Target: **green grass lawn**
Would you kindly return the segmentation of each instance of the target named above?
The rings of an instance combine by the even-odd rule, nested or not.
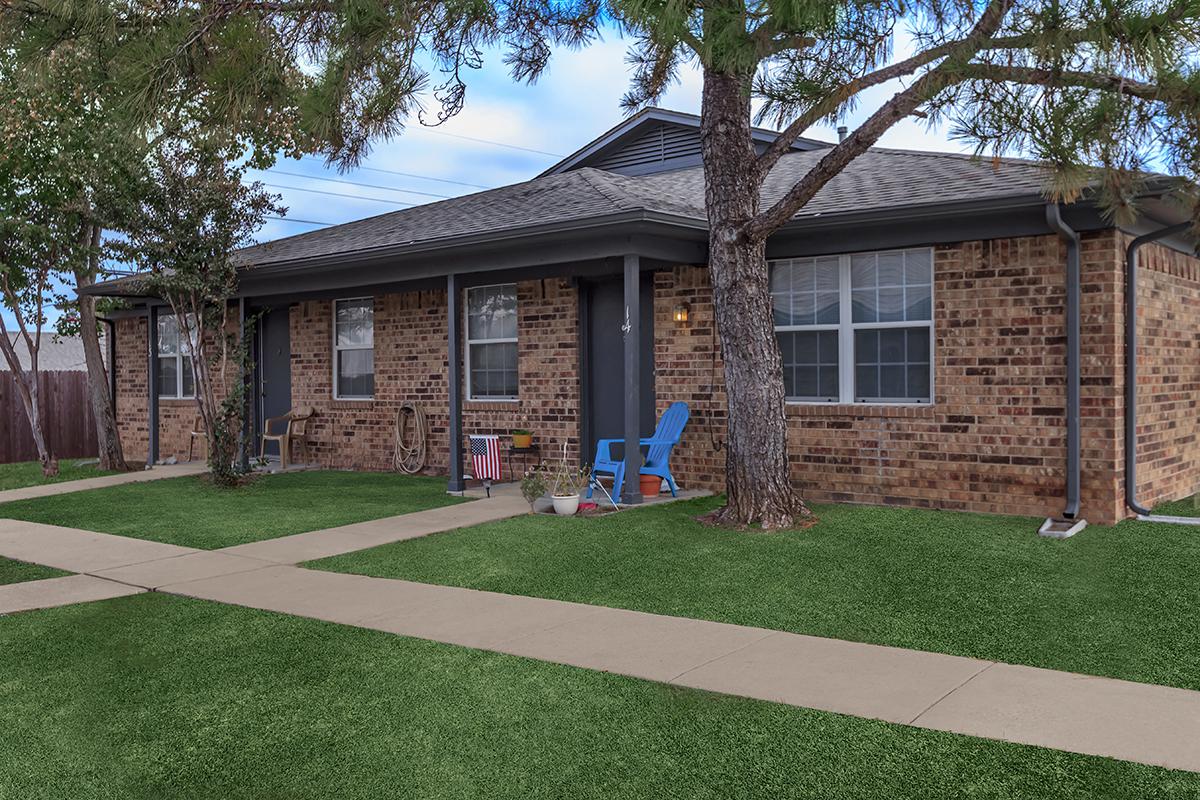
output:
[[[52,478],[47,478],[43,475],[40,463],[35,461],[18,463],[0,464],[0,491],[44,484],[76,480],[114,474],[110,471],[102,471],[95,465],[75,466],[80,459],[60,459],[59,464],[59,474]]]
[[[817,507],[821,522],[809,530],[767,534],[707,528],[693,519],[721,501],[708,498],[583,520],[530,515],[313,562],[318,568],[575,601],[1018,663],[1200,690],[1200,530],[1132,521],[1111,528],[1091,527],[1070,540],[1047,540],[1035,535],[1040,520],[894,508],[839,506]]]
[[[723,697],[617,676],[292,617],[156,594],[0,617],[0,798],[36,798],[445,798],[689,798],[1122,798],[1200,797],[1200,775],[916,729],[761,702]]]
[[[71,574],[48,567],[0,557],[0,585],[65,576]]]
[[[315,471],[265,475],[238,489],[215,488],[205,476],[186,476],[1,504],[0,517],[26,520],[152,540],[203,549],[212,549],[464,502],[446,493],[445,479],[432,477],[334,471]]]

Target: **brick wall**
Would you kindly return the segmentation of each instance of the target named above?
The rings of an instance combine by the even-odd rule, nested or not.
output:
[[[143,318],[119,319],[115,324],[116,342],[115,376],[116,380],[116,413],[119,432],[124,453],[127,459],[138,461],[145,460],[148,450],[148,436],[147,361],[148,354],[147,331],[147,321]]]
[[[117,420],[123,447],[127,460],[143,461],[148,453],[148,429],[147,359],[148,355],[147,322],[145,318],[120,319],[116,322],[117,344]],[[181,461],[187,459],[192,440],[191,432],[198,412],[195,399],[159,398],[159,459],[164,460],[173,457]],[[197,437],[193,455],[199,461],[206,456],[203,439]],[[231,367],[228,380],[233,380],[234,371]],[[231,321],[230,330],[237,324]]]
[[[935,249],[935,405],[918,407],[789,405],[789,446],[795,483],[811,500],[877,503],[1048,516],[1061,512],[1065,487],[1064,244],[1054,235],[941,246]],[[312,423],[314,460],[330,468],[389,469],[392,460],[395,410],[405,399],[423,404],[429,420],[429,472],[447,472],[446,295],[436,290],[379,296],[375,308],[376,399],[368,402],[332,400],[331,301],[308,301],[291,307],[293,406],[312,405],[318,412]],[[1157,246],[1144,249],[1142,285],[1141,497],[1149,503],[1194,492],[1200,471],[1190,455],[1196,440],[1196,393],[1200,388],[1200,355],[1195,322],[1200,312],[1200,261]],[[691,421],[671,462],[684,486],[723,486],[725,408],[723,376],[705,268],[677,267],[655,274],[656,397],[659,411],[678,399],[690,403]],[[1082,248],[1082,417],[1083,515],[1095,524],[1125,517],[1122,498],[1122,257],[1128,237],[1111,231],[1085,235]],[[577,344],[578,290],[563,279],[518,284],[520,401],[465,403],[464,432],[507,434],[513,427],[530,427],[548,457],[565,441],[570,459],[577,457],[580,406]],[[145,321],[125,319],[118,324],[118,406],[128,451],[145,452]],[[192,412],[190,401],[165,401],[162,410],[162,456],[186,454]],[[687,324],[674,323],[671,310],[684,301],[690,306]]]
[[[1056,237],[1047,236],[943,246],[935,249],[936,404],[925,407],[789,404],[789,448],[793,480],[811,500],[896,504],[1046,516],[1060,512],[1065,488],[1065,410],[1064,247]],[[712,313],[706,271],[687,267],[658,275],[656,341],[658,402],[685,400],[692,404],[693,420],[674,465],[682,483],[721,487],[724,458],[712,444],[723,440],[724,400],[719,358],[713,369]],[[1097,523],[1116,520],[1120,513],[1117,479],[1120,458],[1119,387],[1115,379],[1121,353],[1119,244],[1113,232],[1085,237],[1082,256],[1083,288],[1082,438],[1084,514]],[[691,304],[691,320],[686,327],[670,323],[670,308],[679,301]]]
[[[656,404],[660,414],[672,402],[681,401],[689,403],[690,417],[680,444],[672,453],[671,467],[676,479],[687,486],[719,490],[724,486],[725,456],[721,447],[725,438],[726,416],[723,369],[715,327],[715,320],[707,268],[682,266],[657,273],[655,283],[655,378]],[[689,304],[689,318],[686,324],[673,322],[673,308],[680,303]]]
[[[1140,249],[1138,284],[1139,303],[1138,450],[1138,501],[1146,506],[1191,495],[1200,487],[1200,462],[1197,458],[1197,400],[1200,384],[1200,261],[1155,243]]]
[[[448,453],[446,295],[443,291],[383,295],[375,300],[375,398],[370,401],[336,401],[332,399],[331,300],[298,303],[291,311],[293,405],[312,405],[318,412],[311,425],[317,460],[324,466],[341,468],[390,469],[394,448],[393,426],[397,408],[404,400],[420,403],[426,411],[429,431],[429,471],[446,473]],[[518,345],[520,400],[513,401],[464,402],[463,433],[496,433],[506,435],[514,428],[527,427],[534,431],[544,457],[557,456],[566,442],[570,459],[578,458],[579,398],[577,339],[577,291],[566,280],[551,279],[518,283]]]

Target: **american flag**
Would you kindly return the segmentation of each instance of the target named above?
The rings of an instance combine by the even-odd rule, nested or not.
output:
[[[499,437],[495,435],[470,435],[470,450],[472,462],[473,477],[478,480],[501,480],[501,469],[499,447]]]

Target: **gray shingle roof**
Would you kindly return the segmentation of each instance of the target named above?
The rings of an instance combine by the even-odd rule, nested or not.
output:
[[[79,337],[54,337],[52,332],[43,331],[38,351],[39,370],[47,372],[52,371],[86,371],[86,363],[82,341]],[[19,362],[23,368],[28,368],[30,363],[29,352],[24,340],[18,333],[8,333],[9,338],[13,345]],[[9,372],[7,360],[0,354],[0,372]],[[108,352],[101,335],[101,352],[103,358]]]
[[[464,236],[518,231],[523,228],[574,221],[639,210],[704,221],[704,172],[698,167],[634,177],[585,168],[386,214],[281,239],[240,251],[244,263],[259,265],[407,244],[429,244]],[[994,163],[965,156],[878,148],[861,155],[836,177],[798,214],[796,218],[1031,195],[1041,192],[1046,174],[1037,163],[1006,158]],[[763,191],[764,206],[772,203],[824,156],[825,150],[786,153],[767,179]]]

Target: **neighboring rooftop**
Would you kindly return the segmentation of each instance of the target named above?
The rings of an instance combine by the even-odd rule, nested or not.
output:
[[[38,348],[39,371],[87,371],[82,340],[77,337],[56,337],[50,332],[43,331],[41,342]],[[30,364],[29,352],[22,337],[17,333],[8,333],[9,339],[13,344],[22,368],[28,368]],[[7,360],[0,354],[0,373],[10,372]],[[105,352],[102,339],[101,353]]]

